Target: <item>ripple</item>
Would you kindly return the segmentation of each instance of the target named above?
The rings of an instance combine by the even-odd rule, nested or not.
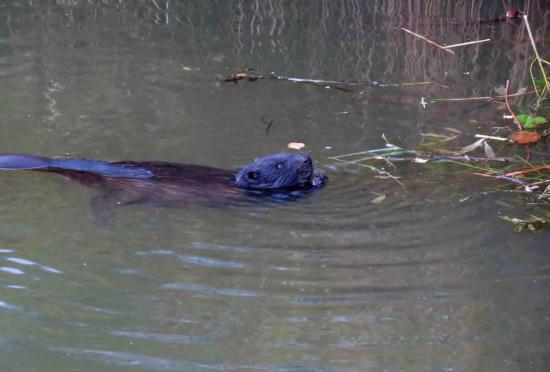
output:
[[[62,274],[63,272],[55,268],[48,266],[41,265],[38,267],[44,271],[57,274]]]
[[[198,249],[202,249],[220,251],[231,251],[241,253],[252,253],[256,252],[257,248],[238,246],[234,246],[221,244],[217,244],[205,242],[192,242],[191,244],[192,248]]]
[[[136,255],[143,256],[167,256],[175,254],[175,252],[171,250],[170,250],[154,249],[156,250],[140,251],[136,252]]]
[[[181,290],[200,293],[205,294],[216,294],[228,296],[233,297],[263,297],[264,295],[258,292],[247,290],[224,288],[220,288],[210,287],[205,285],[189,283],[168,283],[163,285],[159,288],[166,289],[170,289]]]
[[[28,266],[32,266],[37,265],[35,262],[25,259],[21,258],[13,257],[6,257],[5,259],[8,261],[22,265]]]
[[[25,273],[25,272],[17,268],[2,266],[4,267],[0,267],[0,271],[1,271],[16,275],[24,275]]]
[[[269,291],[255,291],[242,289],[220,288],[199,284],[187,283],[168,283],[160,286],[161,289],[179,290],[199,293],[203,295],[220,295],[238,298],[263,298],[277,300],[282,300],[293,304],[313,306],[345,305],[362,304],[366,304],[395,303],[402,299],[404,293],[412,291],[416,289],[412,287],[407,287],[393,288],[389,287],[377,288],[373,287],[363,292],[346,288],[346,291],[351,293],[340,294],[331,292],[318,295],[299,295],[276,293],[273,290]],[[304,289],[300,287],[298,290]]]
[[[249,267],[245,263],[233,262],[198,256],[188,256],[180,255],[176,257],[182,261],[186,263],[195,265],[200,266],[216,268],[235,269],[244,269]]]
[[[0,300],[0,309],[3,309],[13,311],[21,311],[22,309],[18,306],[14,305],[4,301]]]
[[[71,347],[48,348],[52,351],[63,353],[70,355],[72,354],[100,360],[105,363],[122,366],[126,366],[134,368],[142,368],[148,370],[160,371],[209,369],[212,370],[242,370],[246,369],[257,370],[267,370],[280,369],[293,370],[292,366],[260,365],[254,365],[232,364],[227,363],[221,364],[210,364],[187,362],[183,362],[168,358],[155,357],[133,353],[94,349],[87,349]]]
[[[5,285],[6,288],[17,289],[27,289],[27,287],[19,285]]]
[[[178,344],[199,344],[212,343],[212,339],[204,336],[188,335],[177,334],[177,335],[172,334],[168,334],[149,332],[123,331],[113,331],[109,333],[115,336],[120,336],[132,338],[140,338],[155,341]]]
[[[24,266],[35,266],[39,267],[43,271],[57,274],[61,274],[63,273],[59,270],[49,266],[41,265],[33,261],[27,259],[16,257],[6,257],[5,260],[10,262]]]

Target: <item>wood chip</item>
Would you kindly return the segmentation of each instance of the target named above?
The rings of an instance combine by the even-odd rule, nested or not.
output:
[[[301,150],[306,147],[304,143],[292,142],[287,145],[288,150],[289,149],[297,150]]]

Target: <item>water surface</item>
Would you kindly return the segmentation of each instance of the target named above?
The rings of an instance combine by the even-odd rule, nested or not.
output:
[[[419,97],[491,95],[510,78],[517,89],[527,84],[530,48],[522,25],[469,22],[496,17],[505,11],[498,3],[469,8],[411,2],[409,8],[388,2],[383,6],[367,2],[266,2],[60,1],[53,3],[14,1],[0,6],[0,149],[4,152],[75,156],[108,160],[157,160],[192,163],[235,169],[258,156],[284,150],[288,142],[301,141],[330,179],[327,187],[302,199],[284,203],[266,200],[237,206],[168,208],[134,205],[118,209],[113,224],[96,223],[88,207],[94,192],[55,175],[6,172],[0,174],[0,354],[3,370],[32,371],[316,370],[541,371],[549,369],[550,316],[548,231],[519,235],[497,216],[517,212],[516,199],[506,194],[477,194],[493,185],[447,165],[432,171],[418,165],[400,165],[397,171],[406,190],[392,180],[375,178],[371,172],[328,159],[332,156],[384,146],[383,134],[398,146],[419,148],[423,132],[445,133],[445,126],[462,131],[450,147],[461,148],[476,134],[500,123],[503,108],[485,104],[447,104],[421,109]],[[220,81],[236,68],[253,67],[260,73],[323,79],[392,82],[435,81],[445,85],[410,88],[366,88],[362,94],[269,80],[233,84]],[[492,43],[462,49],[451,57],[404,34],[399,27],[408,27],[450,44],[470,39],[492,38]],[[547,47],[549,10],[541,2],[530,7],[537,36]],[[465,21],[450,26],[448,16]]]

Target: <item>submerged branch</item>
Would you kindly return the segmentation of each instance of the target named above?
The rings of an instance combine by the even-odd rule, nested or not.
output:
[[[278,75],[273,72],[266,76],[259,74],[252,74],[248,72],[255,70],[250,68],[230,75],[222,81],[237,83],[240,81],[244,80],[252,82],[269,79],[302,84],[308,84],[326,88],[334,88],[356,93],[358,91],[350,88],[375,87],[413,87],[434,84],[446,87],[441,84],[428,81],[397,83],[384,83],[373,81],[341,80],[343,81],[335,80],[313,79],[309,78],[293,77]]]

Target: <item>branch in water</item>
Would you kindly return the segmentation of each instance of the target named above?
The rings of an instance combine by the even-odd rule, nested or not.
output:
[[[352,92],[356,92],[356,90],[348,88],[367,87],[407,87],[422,86],[432,84],[440,84],[426,81],[422,82],[390,83],[371,82],[352,80],[345,80],[341,81],[335,80],[313,79],[278,75],[272,72],[267,76],[260,74],[250,74],[249,71],[253,71],[255,69],[244,69],[244,70],[230,75],[222,81],[237,83],[240,81],[244,80],[252,82],[265,79],[270,79],[295,83],[315,85],[316,86],[333,88]]]

